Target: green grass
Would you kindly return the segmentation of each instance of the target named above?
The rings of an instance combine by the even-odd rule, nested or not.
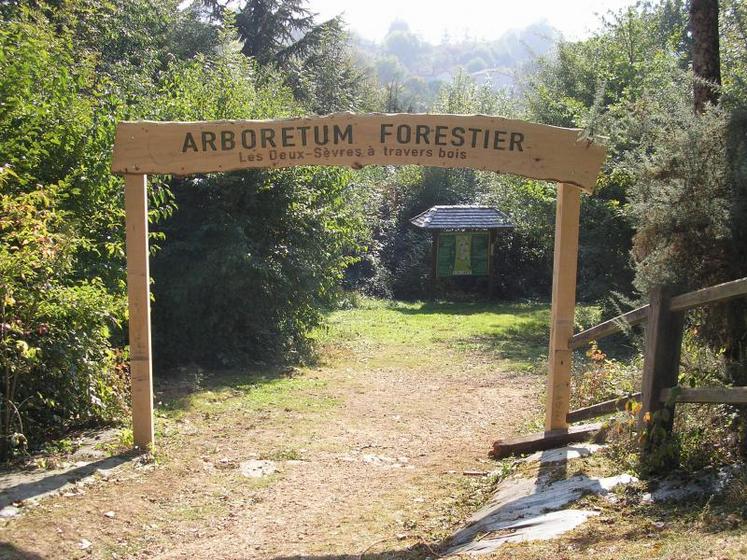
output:
[[[203,389],[168,402],[158,409],[161,416],[178,418],[187,411],[209,414],[219,414],[239,410],[259,411],[266,410],[282,410],[288,412],[322,411],[333,407],[338,404],[336,399],[325,392],[327,381],[310,377],[296,377],[267,371],[264,375],[254,372],[231,372],[217,374],[207,379]]]
[[[460,351],[481,350],[510,361],[515,368],[530,367],[537,359],[544,359],[549,333],[549,305],[539,303],[500,303],[480,302],[476,303],[424,302],[409,303],[362,298],[356,308],[332,312],[328,327],[315,335],[320,343],[346,346],[375,360],[399,366],[407,366],[424,359],[423,352],[413,353],[411,348],[416,347],[427,353],[438,353],[446,349]]]

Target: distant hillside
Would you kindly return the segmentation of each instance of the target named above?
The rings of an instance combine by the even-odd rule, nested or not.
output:
[[[489,41],[465,40],[454,42],[447,35],[438,46],[424,41],[411,31],[406,22],[400,20],[393,22],[387,35],[381,44],[353,36],[353,42],[360,64],[370,68],[381,84],[399,89],[399,109],[424,110],[433,99],[441,84],[450,81],[460,70],[468,73],[479,83],[488,84],[496,88],[504,88],[513,86],[516,71],[524,64],[550,51],[561,38],[560,32],[544,21],[533,24],[523,29],[506,32],[498,40]]]

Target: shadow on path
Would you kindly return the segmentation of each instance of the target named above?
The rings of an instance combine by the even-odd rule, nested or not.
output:
[[[81,466],[77,466],[63,471],[44,471],[37,473],[29,473],[21,471],[15,472],[8,472],[0,474],[0,508],[28,499],[38,498],[57,491],[66,485],[71,484],[94,474],[100,470],[104,471],[112,469],[134,459],[140,453],[136,452],[131,452],[94,461]]]
[[[542,311],[549,310],[549,305],[544,303],[492,302],[488,301],[472,302],[440,302],[426,302],[418,307],[401,307],[393,306],[392,310],[408,315],[444,314],[449,315],[471,315],[483,313],[514,315],[518,317],[528,317]]]
[[[32,552],[26,551],[11,544],[4,542],[0,542],[0,558],[4,560],[44,560],[44,557]]]

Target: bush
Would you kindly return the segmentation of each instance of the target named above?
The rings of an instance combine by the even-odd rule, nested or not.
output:
[[[607,454],[623,468],[633,471],[642,476],[659,475],[675,468],[691,473],[737,461],[740,454],[739,439],[736,428],[739,424],[739,415],[736,407],[729,405],[678,404],[675,408],[672,434],[668,435],[662,426],[669,420],[667,410],[662,410],[647,419],[651,430],[645,435],[637,427],[641,403],[633,403],[622,413],[616,415],[609,432]],[[687,386],[723,385],[728,378],[723,352],[714,352],[698,338],[693,328],[685,332],[681,360],[680,384]],[[641,364],[636,362],[629,368],[608,368],[601,364],[596,375],[590,375],[591,383],[574,385],[574,399],[582,402],[599,387],[604,387],[598,396],[607,395],[609,386],[624,386],[626,391],[636,390],[641,385],[637,375],[633,374],[634,384],[630,386],[631,372],[640,372]],[[656,444],[649,456],[642,457],[638,454],[642,445],[652,443]],[[607,360],[592,354],[592,361],[606,365]],[[592,372],[595,368],[587,366],[584,371]],[[582,391],[580,395],[575,394],[576,387]],[[604,400],[596,397],[588,401]]]
[[[93,420],[112,420],[125,408],[126,385],[121,367],[115,367],[121,357],[110,346],[111,331],[123,314],[122,301],[107,292],[100,282],[75,282],[70,279],[73,255],[79,242],[66,228],[63,214],[57,207],[57,187],[39,188],[27,193],[18,193],[8,185],[19,178],[6,166],[0,170],[0,373],[4,389],[0,403],[0,454],[6,457],[51,433]]]
[[[205,364],[224,366],[261,360],[292,361],[299,359],[307,348],[306,333],[321,322],[323,310],[335,301],[336,289],[359,241],[362,224],[348,201],[354,197],[350,171],[337,169],[298,168],[271,172],[247,172],[195,179],[173,187],[180,210],[162,226],[167,235],[162,251],[153,260],[155,302],[153,308],[155,354],[161,363],[173,365],[193,361]]]
[[[571,379],[571,409],[581,408],[639,391],[640,387],[640,370],[642,357],[640,355],[628,362],[623,362],[609,358],[599,347],[596,342],[592,342],[586,353],[586,360],[576,362],[573,367]]]

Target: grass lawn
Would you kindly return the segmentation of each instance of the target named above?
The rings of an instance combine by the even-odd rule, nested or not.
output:
[[[316,339],[327,347],[358,349],[368,346],[372,358],[380,361],[405,360],[428,362],[439,358],[439,349],[468,351],[473,350],[487,354],[515,369],[526,369],[546,360],[550,312],[548,303],[505,303],[483,302],[474,303],[424,302],[411,303],[361,298],[355,307],[330,313],[328,327],[317,332]],[[422,351],[414,355],[408,350],[418,346]]]

